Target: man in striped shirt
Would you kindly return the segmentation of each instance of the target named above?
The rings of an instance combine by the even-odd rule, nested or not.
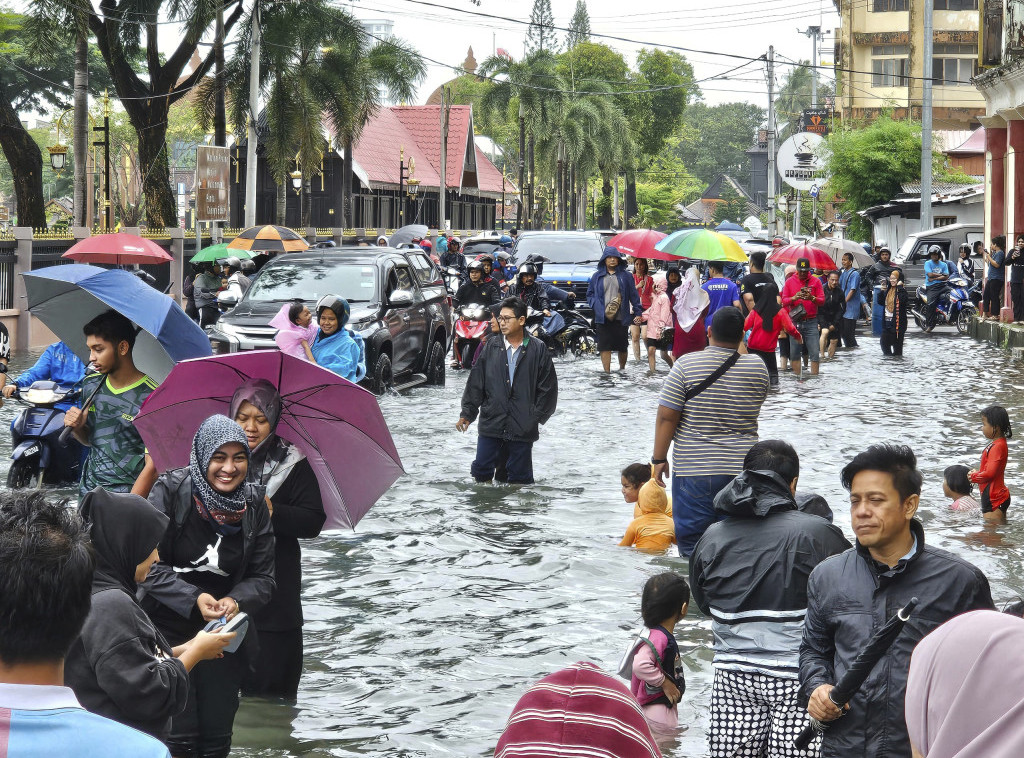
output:
[[[668,448],[673,444],[672,479],[673,513],[679,554],[688,558],[704,531],[716,520],[713,506],[714,496],[742,471],[744,456],[757,439],[759,411],[769,389],[769,377],[763,361],[758,356],[737,354],[743,333],[743,318],[738,308],[726,305],[715,313],[708,331],[709,345],[705,350],[684,355],[675,362],[663,386],[659,401],[652,464],[659,484],[668,470]]]

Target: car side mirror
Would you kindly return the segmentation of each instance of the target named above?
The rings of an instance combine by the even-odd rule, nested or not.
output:
[[[413,294],[407,290],[396,290],[389,295],[388,302],[389,306],[394,307],[407,307],[413,304]]]
[[[234,307],[238,304],[239,300],[237,293],[230,291],[223,291],[218,294],[217,301],[218,299],[218,305],[229,309]]]

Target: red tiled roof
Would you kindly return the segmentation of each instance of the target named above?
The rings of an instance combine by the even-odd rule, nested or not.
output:
[[[440,182],[440,106],[395,106],[383,108],[367,123],[353,149],[354,160],[367,171],[371,185],[399,185],[399,150],[404,147],[406,163],[411,158],[415,160],[414,177],[421,181],[421,187],[436,189]],[[484,192],[502,193],[502,174],[474,144],[476,172],[465,171],[466,153],[472,131],[472,108],[467,105],[457,105],[450,108],[447,150],[446,185],[453,189],[478,189]]]

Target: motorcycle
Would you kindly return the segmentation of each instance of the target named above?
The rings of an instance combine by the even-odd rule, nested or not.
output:
[[[491,314],[487,308],[480,305],[473,304],[458,307],[458,318],[455,324],[455,335],[458,340],[459,352],[456,356],[458,363],[457,368],[472,368],[477,347],[490,331]]]
[[[454,297],[463,282],[463,271],[455,267],[447,267],[442,270],[446,288],[450,297]]]
[[[12,397],[27,405],[12,423],[12,462],[7,479],[8,488],[22,488],[30,486],[39,489],[44,484],[69,484],[79,481],[84,447],[71,436],[65,445],[57,440],[64,429],[64,410],[54,407],[59,403],[70,403],[80,394],[79,387],[62,387],[51,381],[37,381],[27,388],[16,390]]]
[[[577,358],[586,355],[595,355],[597,346],[595,334],[588,320],[579,311],[556,302],[552,304],[552,314],[549,318],[541,311],[528,309],[526,324],[526,331],[532,336],[543,342],[554,355],[561,356],[572,353]]]
[[[979,312],[972,298],[971,289],[966,280],[960,277],[953,277],[946,281],[947,287],[940,297],[935,309],[935,327],[945,324],[955,325],[960,334],[967,333],[971,318]],[[926,321],[927,289],[925,285],[920,285],[916,291],[915,303],[911,312],[918,327],[925,331],[929,331]]]

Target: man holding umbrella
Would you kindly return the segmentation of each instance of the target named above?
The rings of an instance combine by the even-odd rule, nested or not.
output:
[[[810,716],[821,722],[831,722],[822,740],[822,758],[837,758],[856,755],[877,758],[908,758],[911,749],[904,718],[904,699],[911,654],[920,639],[953,617],[972,610],[993,608],[988,582],[982,571],[953,554],[926,544],[923,526],[914,517],[918,508],[923,477],[916,467],[916,457],[908,446],[876,445],[857,455],[842,471],[841,480],[850,493],[852,527],[856,537],[856,546],[819,564],[810,574],[807,590],[807,609],[800,652],[800,693]],[[911,598],[918,598],[920,609],[873,666],[863,684],[847,703],[834,703],[829,696],[840,674],[848,671],[863,646],[896,610],[907,605]]]

